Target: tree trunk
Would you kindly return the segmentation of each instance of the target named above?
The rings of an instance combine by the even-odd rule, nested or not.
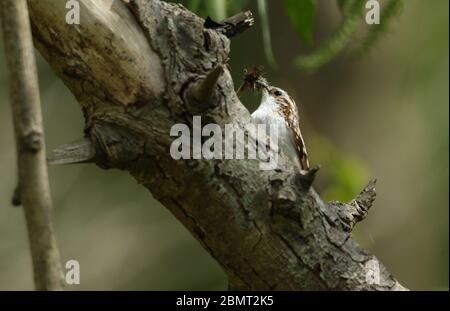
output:
[[[181,6],[156,0],[114,1],[110,0],[98,1],[81,0],[81,25],[66,25],[64,1],[29,0],[35,45],[77,98],[84,113],[86,124],[85,134],[95,150],[95,161],[101,168],[116,168],[127,171],[170,211],[220,264],[229,278],[230,288],[248,290],[405,290],[374,256],[363,250],[349,238],[354,224],[365,216],[374,198],[373,182],[350,204],[325,203],[311,187],[315,169],[304,175],[292,170],[261,171],[258,160],[174,160],[170,155],[172,125],[180,123],[192,125],[193,116],[201,116],[202,123],[231,124],[243,129],[250,121],[249,113],[236,96],[232,80],[226,65],[230,47],[229,38],[253,24],[248,13],[235,17],[232,23],[207,23]],[[205,91],[197,97],[199,88]]]

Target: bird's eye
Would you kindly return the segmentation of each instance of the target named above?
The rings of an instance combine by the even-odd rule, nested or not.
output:
[[[274,93],[275,96],[282,96],[282,92],[278,90],[275,90]]]

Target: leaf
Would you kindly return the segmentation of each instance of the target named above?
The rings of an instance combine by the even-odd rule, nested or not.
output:
[[[300,38],[304,43],[308,45],[312,45],[313,39],[312,41],[313,20],[315,12],[315,0],[283,0],[284,6],[286,10],[288,16],[291,22]]]
[[[267,0],[257,0],[258,11],[260,19],[263,38],[264,50],[266,58],[269,64],[273,68],[277,67],[273,53],[271,41],[270,27],[269,23],[269,19],[267,11]]]

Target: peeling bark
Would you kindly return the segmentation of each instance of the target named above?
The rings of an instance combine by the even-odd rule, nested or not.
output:
[[[239,101],[227,65],[230,42],[223,29],[211,25],[179,5],[153,0],[136,0],[126,4],[119,1],[98,1],[80,0],[82,11],[81,25],[68,25],[64,23],[64,7],[50,0],[29,0],[36,46],[77,98],[84,112],[86,123],[85,133],[95,149],[95,161],[101,168],[115,168],[127,171],[146,188],[176,217],[218,262],[227,274],[232,289],[251,290],[399,290],[404,289],[374,256],[361,249],[350,237],[349,229],[363,216],[354,204],[325,203],[310,186],[316,171],[304,176],[292,170],[260,171],[258,160],[172,160],[169,151],[173,138],[169,134],[171,126],[177,123],[192,125],[192,115],[201,115],[202,123],[231,124],[243,128],[250,122],[250,114]],[[209,93],[209,101],[194,101],[191,94],[218,66],[222,69]],[[359,207],[366,201],[355,199]]]

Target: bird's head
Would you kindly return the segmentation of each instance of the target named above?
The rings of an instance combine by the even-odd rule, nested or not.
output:
[[[286,103],[288,103],[292,101],[292,100],[285,90],[280,89],[282,88],[275,87],[268,85],[264,85],[266,86],[261,87],[262,91],[262,101],[265,102],[271,102],[277,105],[286,105]]]

